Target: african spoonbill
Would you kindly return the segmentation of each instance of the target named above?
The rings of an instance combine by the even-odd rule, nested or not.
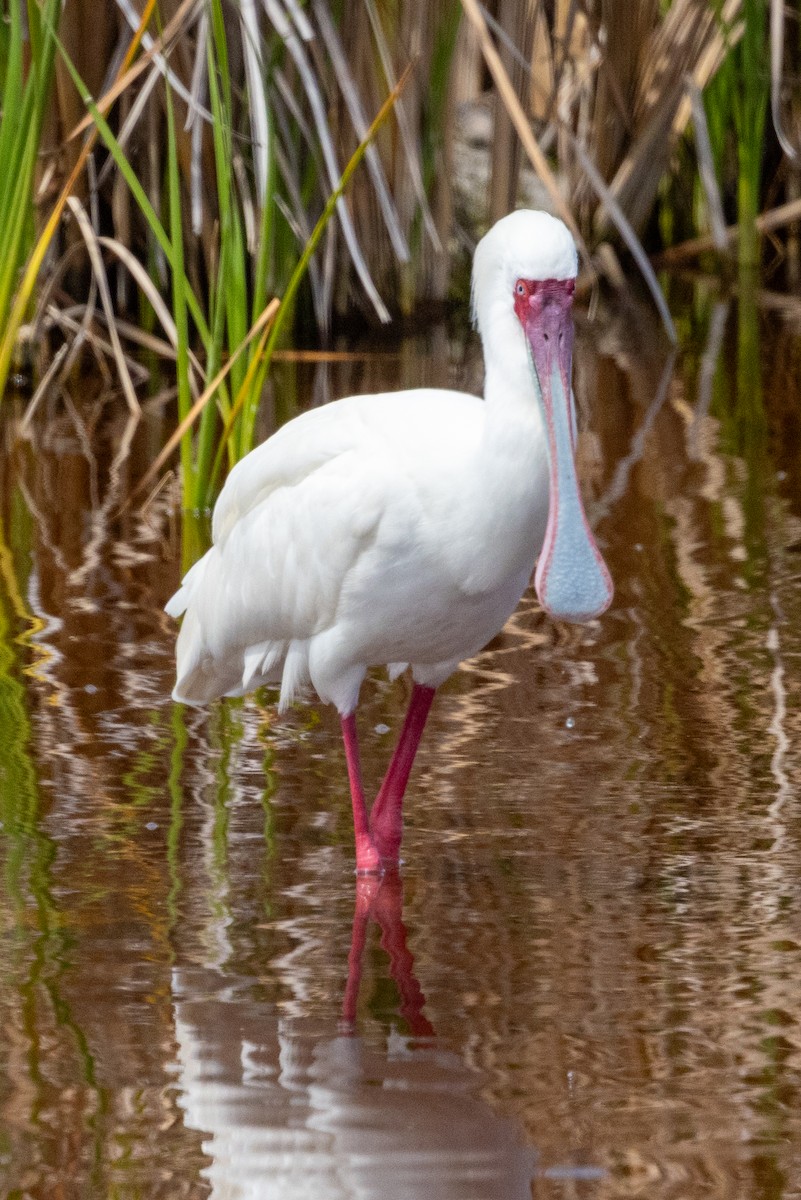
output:
[[[577,262],[575,244],[564,223],[542,212],[519,210],[500,220],[477,245],[473,267],[473,307],[486,361],[484,398],[454,391],[426,388],[345,398],[292,419],[233,468],[213,512],[213,546],[189,571],[166,611],[184,617],[177,644],[176,700],[198,705],[280,682],[279,710],[287,708],[307,684],[339,710],[351,791],[358,872],[375,872],[398,860],[402,831],[402,799],[435,690],[463,660],[479,652],[511,616],[533,574],[541,606],[559,620],[584,621],[600,615],[612,601],[612,582],[585,518],[574,463],[575,417],[571,386],[573,331],[572,308]],[[392,679],[411,666],[413,686],[408,713],[387,773],[369,815],[361,781],[355,715],[360,687],[369,666],[386,665]]]

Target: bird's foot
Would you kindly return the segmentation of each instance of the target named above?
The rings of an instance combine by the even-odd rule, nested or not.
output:
[[[378,850],[374,841],[370,835],[356,838],[356,875],[379,875],[383,873],[382,857]]]
[[[397,868],[400,862],[401,835],[393,828],[387,833],[380,827],[373,825],[371,829],[374,844],[382,865],[383,870]]]

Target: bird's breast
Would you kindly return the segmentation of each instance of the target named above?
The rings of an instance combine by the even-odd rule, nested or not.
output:
[[[394,662],[430,663],[456,661],[477,650],[497,633],[517,604],[531,576],[547,521],[547,466],[544,491],[535,458],[534,469],[503,481],[474,471],[460,479],[454,477],[410,485],[406,502],[387,508],[372,539],[350,571],[338,605],[339,632],[356,657],[367,663]]]
[[[490,463],[483,463],[465,483],[461,493],[449,503],[443,522],[441,551],[445,567],[462,592],[471,595],[490,594],[503,589],[505,580],[516,579],[521,572],[531,573],[544,538],[549,504],[547,457],[537,444],[520,447],[515,446],[508,455],[496,454]]]

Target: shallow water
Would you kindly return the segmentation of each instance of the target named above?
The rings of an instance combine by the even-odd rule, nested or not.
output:
[[[5,410],[0,501],[0,1194],[24,1197],[165,1197],[481,1200],[801,1196],[801,823],[798,804],[801,665],[801,322],[798,307],[752,296],[727,305],[688,284],[674,298],[683,341],[674,362],[648,311],[608,312],[580,325],[576,367],[587,505],[617,586],[614,609],[588,628],[554,626],[527,598],[503,634],[439,694],[410,787],[402,874],[379,883],[355,880],[345,765],[335,714],[309,703],[278,721],[266,697],[195,713],[171,704],[173,626],[160,610],[180,575],[180,527],[169,486],[140,513],[120,507],[166,433],[167,419],[157,404],[135,428],[115,400],[56,404],[24,430],[14,405]],[[426,383],[478,386],[481,371],[472,339],[436,327],[423,336],[323,368],[280,368],[282,410],[353,390]],[[365,687],[360,717],[366,780],[375,789],[403,711],[407,687],[376,678]]]

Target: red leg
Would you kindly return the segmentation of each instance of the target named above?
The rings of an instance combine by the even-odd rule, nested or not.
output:
[[[348,977],[343,1002],[340,1032],[347,1034],[353,1033],[355,1028],[358,996],[362,973],[362,963],[365,947],[367,928],[377,890],[381,887],[381,879],[374,876],[357,879],[356,898],[353,921],[351,947],[348,960]]]
[[[352,804],[356,854],[356,868],[358,873],[371,873],[380,871],[381,867],[380,859],[370,830],[361,777],[355,714],[341,717],[341,724],[347,762]]]
[[[370,827],[375,845],[383,861],[393,863],[398,862],[402,833],[402,803],[409,777],[426,721],[435,693],[435,689],[415,683],[401,734],[387,772],[372,809]]]

